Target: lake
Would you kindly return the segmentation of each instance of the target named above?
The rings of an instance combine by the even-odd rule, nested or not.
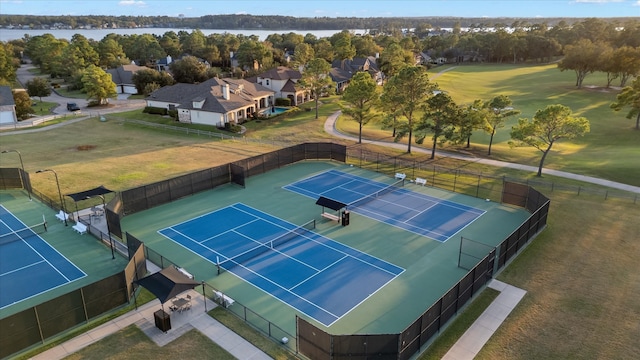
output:
[[[70,40],[74,34],[81,34],[87,38],[98,41],[102,39],[107,35],[113,33],[122,35],[145,34],[151,34],[160,36],[169,31],[177,32],[182,31],[190,32],[194,29],[174,28],[142,28],[98,29],[84,29],[62,30],[42,29],[34,30],[12,29],[6,29],[2,28],[0,31],[0,41],[7,41],[21,39],[26,35],[33,36],[39,36],[48,33],[59,39],[65,39]],[[200,29],[205,36],[216,33],[219,34],[227,33],[235,35],[242,35],[249,36],[254,35],[258,36],[260,40],[265,40],[268,35],[275,34],[284,34],[292,32],[303,35],[310,33],[319,38],[329,37],[341,31],[342,30],[236,30],[214,29]],[[364,34],[367,30],[351,30],[356,34]]]

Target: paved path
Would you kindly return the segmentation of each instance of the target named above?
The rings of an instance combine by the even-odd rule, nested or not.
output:
[[[472,360],[478,353],[511,312],[517,305],[527,292],[525,291],[497,280],[493,279],[487,286],[501,292],[498,296],[460,338],[445,355],[441,360]]]
[[[543,168],[543,173],[550,175],[577,180],[635,193],[640,193],[640,187],[630,185],[597,178],[550,169]],[[453,158],[498,167],[504,167],[526,171],[537,173],[538,169],[537,167],[495,160],[475,157],[441,151],[436,151],[437,156]],[[356,141],[359,140],[357,136],[342,133],[337,130],[335,126],[338,118],[342,113],[338,111],[328,117],[324,125],[325,132],[339,138]],[[363,143],[373,144],[402,150],[406,148],[406,144],[391,142],[362,139]],[[427,149],[415,146],[411,150],[421,153],[431,154],[431,149]]]

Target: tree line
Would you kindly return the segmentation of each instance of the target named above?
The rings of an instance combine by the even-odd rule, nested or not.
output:
[[[274,33],[261,42],[257,36],[232,35],[228,33],[205,35],[198,29],[191,31],[168,31],[159,36],[149,34],[135,35],[110,34],[98,41],[76,34],[69,40],[56,38],[49,34],[5,42],[0,47],[0,82],[9,83],[15,80],[15,70],[25,55],[44,73],[65,79],[72,89],[94,89],[95,93],[87,95],[101,104],[112,92],[103,89],[115,85],[111,82],[103,83],[103,88],[88,86],[88,82],[105,78],[103,70],[134,62],[150,68],[133,78],[140,93],[147,94],[159,87],[177,82],[200,82],[214,76],[229,74],[239,77],[250,76],[279,65],[306,66],[314,59],[321,59],[328,63],[337,60],[345,60],[376,55],[378,65],[390,80],[404,65],[416,65],[416,53],[445,58],[450,62],[478,61],[504,63],[547,62],[559,58],[559,70],[572,70],[576,72],[578,88],[587,74],[597,71],[607,72],[608,86],[617,78],[621,86],[640,73],[640,21],[631,21],[621,24],[594,18],[571,24],[561,21],[551,28],[545,23],[514,22],[510,25],[494,23],[492,30],[463,31],[459,23],[454,25],[452,32],[434,32],[434,26],[423,22],[409,33],[391,29],[375,34],[356,35],[346,30],[325,38],[317,38],[314,34]],[[154,70],[154,64],[168,55],[178,60],[170,64],[171,76]],[[407,130],[393,126],[394,134],[412,135],[414,128]],[[238,67],[232,68],[232,60],[238,61]]]
[[[67,27],[72,29],[89,27],[96,28],[135,28],[139,27],[221,29],[235,30],[248,29],[275,30],[331,30],[354,29],[372,29],[382,31],[393,29],[409,29],[419,27],[426,23],[430,24],[435,28],[452,28],[458,24],[463,27],[476,28],[488,28],[496,24],[510,24],[515,21],[522,22],[545,24],[552,26],[561,21],[570,24],[585,20],[584,18],[553,17],[541,18],[516,18],[500,17],[496,18],[444,17],[423,16],[419,17],[370,17],[366,18],[352,17],[306,17],[272,16],[241,14],[217,14],[198,17],[142,16],[102,16],[98,15],[60,16],[12,15],[0,15],[0,26],[4,27],[13,26],[26,26],[39,29],[57,27]],[[633,19],[633,17],[622,17],[607,20],[611,22],[621,24]]]

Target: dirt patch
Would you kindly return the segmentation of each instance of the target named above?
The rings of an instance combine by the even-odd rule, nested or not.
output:
[[[79,145],[75,148],[79,151],[88,151],[93,149],[96,148],[96,145]]]
[[[617,92],[621,90],[621,88],[616,86],[610,86],[609,88],[600,86],[590,85],[584,85],[583,88],[587,90],[599,92],[608,93]]]

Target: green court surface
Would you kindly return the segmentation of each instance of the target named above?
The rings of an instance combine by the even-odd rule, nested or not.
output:
[[[110,248],[104,245],[91,235],[87,234],[80,235],[72,229],[73,221],[67,227],[55,217],[56,212],[36,199],[30,201],[26,192],[22,190],[2,190],[0,194],[0,203],[25,224],[29,226],[41,223],[44,215],[47,223],[47,231],[39,235],[60,253],[84,272],[87,276],[21,301],[0,310],[0,319],[55,298],[61,295],[88,285],[109,276],[122,271],[129,260],[117,255],[112,259]],[[2,245],[0,245],[0,251],[4,251]]]
[[[316,233],[406,269],[403,273],[364,301],[328,328],[314,322],[318,326],[333,334],[380,334],[401,332],[466,274],[467,270],[457,267],[461,236],[495,246],[526,220],[530,214],[524,210],[408,182],[406,189],[484,210],[484,214],[444,243],[397,228],[352,212],[349,225],[344,227],[335,222],[321,217],[322,208],[315,204],[315,200],[283,189],[284,186],[327,170],[334,169],[389,184],[395,182],[391,177],[336,162],[304,161],[247,179],[246,189],[232,183],[122,218],[122,229],[140,239],[152,251],[193,274],[197,280],[203,280],[291,334],[295,334],[295,309],[228,272],[218,275],[214,264],[159,234],[159,230],[236,203],[242,203],[297,225],[316,219]],[[299,312],[302,318],[313,321]]]

